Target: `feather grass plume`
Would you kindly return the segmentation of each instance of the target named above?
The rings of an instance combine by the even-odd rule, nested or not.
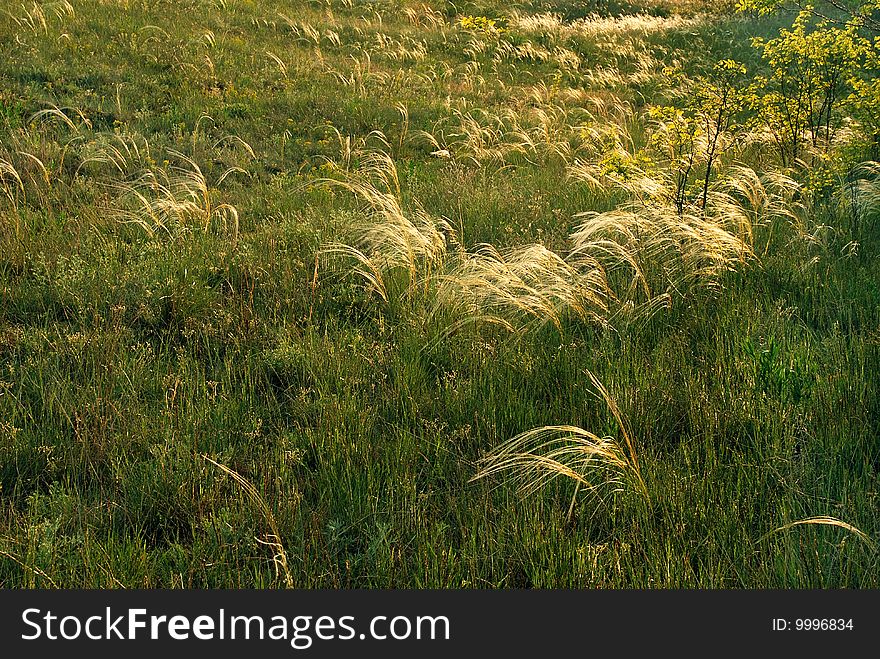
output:
[[[550,322],[561,331],[564,315],[571,313],[583,320],[601,323],[607,311],[610,294],[603,269],[597,262],[583,259],[574,266],[556,253],[538,243],[500,251],[491,245],[482,244],[473,253],[462,253],[444,273],[438,276],[435,306],[453,310],[457,315],[513,328],[542,326]]]
[[[266,540],[256,539],[262,544],[269,546],[275,550],[273,561],[277,574],[282,573],[286,588],[294,588],[294,582],[289,567],[288,555],[281,541],[280,530],[273,512],[264,499],[253,484],[236,471],[225,465],[216,461],[204,454],[199,454],[205,461],[213,465],[233,479],[238,484],[260,511],[271,531]]]
[[[789,530],[796,527],[814,525],[829,526],[843,529],[853,534],[867,544],[872,548],[877,548],[876,542],[865,533],[856,527],[837,518],[826,516],[816,516],[792,522],[779,527],[762,536],[761,541],[777,533]]]
[[[457,244],[456,232],[446,221],[433,218],[418,205],[413,210],[404,210],[400,184],[396,167],[390,156],[383,152],[373,152],[364,156],[361,166],[342,180],[322,179],[323,183],[340,187],[358,197],[364,204],[362,211],[364,219],[354,230],[354,244],[333,243],[324,248],[321,253],[351,257],[356,265],[353,272],[365,279],[369,287],[376,291],[384,300],[388,301],[388,288],[385,280],[387,273],[396,270],[407,271],[411,285],[430,278],[431,274],[445,259],[449,243]]]
[[[195,160],[177,151],[169,150],[168,154],[178,162],[166,168],[150,168],[133,181],[111,185],[119,194],[117,215],[121,221],[139,225],[151,234],[161,230],[170,233],[175,229],[195,224],[208,231],[214,223],[218,223],[237,240],[239,229],[239,213],[233,205],[216,201],[216,192]],[[226,170],[217,181],[217,186],[234,172],[245,172],[241,168],[233,167]]]
[[[602,437],[578,427],[562,425],[546,426],[526,431],[501,444],[482,459],[480,470],[472,477],[472,481],[503,473],[510,474],[509,481],[524,495],[533,493],[561,476],[576,483],[575,498],[581,488],[596,490],[608,488],[615,492],[629,486],[647,499],[648,491],[641,473],[634,443],[616,403],[605,387],[591,372],[587,372],[592,384],[608,406],[618,424],[622,438]],[[570,514],[575,503],[573,498]]]

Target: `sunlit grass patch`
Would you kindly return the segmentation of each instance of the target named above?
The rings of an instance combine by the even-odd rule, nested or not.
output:
[[[481,459],[482,467],[472,480],[510,473],[508,480],[525,495],[534,493],[550,482],[560,477],[574,481],[576,486],[569,512],[571,516],[580,489],[617,491],[630,487],[641,496],[649,496],[641,473],[634,443],[615,401],[597,378],[589,370],[587,374],[591,383],[608,407],[618,424],[622,438],[601,437],[587,430],[570,426],[547,426],[526,431],[499,445]]]

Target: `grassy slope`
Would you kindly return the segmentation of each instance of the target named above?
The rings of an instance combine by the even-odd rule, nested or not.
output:
[[[759,235],[766,257],[726,279],[721,294],[692,296],[642,326],[605,331],[579,325],[542,331],[519,341],[465,333],[434,344],[410,308],[387,306],[323,272],[313,289],[314,256],[321,244],[341,238],[357,215],[357,203],[339,190],[307,184],[326,173],[320,156],[337,157],[340,150],[328,124],[358,139],[379,128],[389,139],[407,197],[459,225],[467,242],[562,244],[578,211],[612,207],[614,200],[564,180],[564,168],[553,160],[507,168],[455,165],[429,156],[431,148],[407,135],[444,126],[455,109],[522,107],[528,86],[553,79],[564,88],[584,86],[583,74],[549,62],[519,61],[468,69],[468,38],[444,12],[441,26],[407,20],[398,2],[327,4],[236,0],[108,0],[75,4],[75,16],[48,16],[46,29],[26,30],[0,13],[0,144],[33,153],[49,166],[50,186],[34,170],[25,198],[1,207],[0,317],[0,586],[283,586],[266,539],[271,524],[236,481],[201,457],[207,454],[252,482],[276,520],[294,584],[305,587],[878,587],[878,552],[855,536],[835,528],[803,527],[761,538],[787,521],[832,514],[878,539],[878,428],[880,421],[880,277],[875,226],[860,227],[860,254],[844,259],[832,244],[810,268],[782,236]],[[619,429],[589,384],[587,368],[610,388],[634,434],[650,496],[648,503],[624,494],[600,500],[584,496],[572,520],[565,518],[572,491],[566,483],[523,498],[500,480],[469,482],[484,451],[528,428],[563,422],[613,436]],[[113,131],[143,135],[160,165],[169,147],[192,155],[212,182],[233,164],[248,172],[230,176],[211,194],[239,209],[239,236],[221,227],[149,234],[110,216],[113,192],[94,163],[74,174],[87,155],[80,144]],[[571,43],[588,69],[635,71],[648,55],[658,64],[643,81],[620,83],[613,91],[637,105],[662,89],[661,65],[674,58],[697,71],[715,56],[755,61],[747,35],[771,33],[771,25],[722,18],[670,30]],[[27,119],[50,104],[80,108],[92,126],[75,129]],[[318,43],[277,16],[286,6],[288,17],[321,28]],[[780,353],[762,366],[747,349],[773,340]],[[401,64],[396,58],[419,42],[428,55]],[[231,134],[253,146],[254,159],[235,141],[215,142]],[[499,14],[487,2],[464,13]],[[408,134],[397,104],[408,108]]]

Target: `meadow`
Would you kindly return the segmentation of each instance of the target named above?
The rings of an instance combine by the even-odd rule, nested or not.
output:
[[[13,0],[0,7],[0,588],[880,588],[880,94],[877,26],[869,5],[823,18],[755,1],[748,4],[626,0],[462,0]]]

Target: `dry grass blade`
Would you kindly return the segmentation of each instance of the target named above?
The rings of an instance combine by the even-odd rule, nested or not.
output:
[[[256,153],[251,145],[237,135],[226,135],[215,141],[211,146],[211,150],[217,150],[222,146],[229,143],[241,147],[248,156],[253,160],[257,159]],[[242,173],[249,174],[240,168],[236,167],[235,169]]]
[[[853,173],[855,178],[850,185],[850,195],[854,194],[855,198],[849,202],[854,206],[853,211],[866,217],[876,213],[880,208],[880,162],[867,161],[860,164]]]
[[[254,486],[236,471],[212,459],[206,455],[200,454],[203,459],[212,464],[235,480],[254,503],[263,515],[272,532],[267,541],[257,540],[261,543],[272,547],[276,552],[273,558],[277,574],[279,570],[283,574],[286,588],[294,588],[294,582],[290,572],[287,554],[281,541],[281,535],[273,512]]]
[[[109,165],[112,170],[125,176],[138,171],[143,171],[151,159],[151,146],[145,138],[137,134],[111,133],[99,133],[84,145],[81,152],[81,161],[76,170],[75,177],[83,170],[88,170],[90,165]]]
[[[603,263],[609,272],[625,268],[631,271],[626,298],[633,294],[637,288],[642,290],[648,302],[654,293],[678,292],[683,294],[693,287],[717,288],[724,273],[735,269],[752,256],[751,239],[751,225],[747,223],[744,214],[734,214],[728,206],[721,204],[718,195],[713,195],[711,208],[703,209],[692,208],[681,214],[670,204],[644,205],[634,204],[603,213],[585,213],[578,216],[584,220],[572,235],[573,254],[588,254]]]
[[[321,254],[340,255],[351,259],[357,264],[350,272],[362,278],[367,282],[369,288],[373,290],[387,303],[389,298],[381,271],[371,259],[359,249],[345,244],[335,243],[322,248]]]
[[[848,523],[836,518],[828,516],[815,516],[786,524],[777,528],[762,536],[761,541],[776,533],[788,530],[795,527],[807,525],[816,525],[837,527],[843,529],[852,533],[865,542],[874,549],[878,546],[872,538],[856,527]]]
[[[282,76],[286,80],[288,77],[288,68],[284,61],[277,55],[270,51],[266,51],[266,56],[274,62],[277,66]]]
[[[34,123],[38,121],[58,121],[72,131],[79,133],[82,125],[91,130],[92,124],[80,109],[69,107],[60,108],[56,106],[52,107],[36,112],[29,118],[28,123]],[[75,123],[68,114],[68,112],[77,116],[81,124]]]
[[[8,200],[13,209],[17,211],[19,204],[26,202],[48,204],[53,186],[50,171],[42,160],[31,152],[22,150],[6,151],[0,143],[0,191],[0,195]],[[16,233],[20,229],[22,216],[16,211],[13,221],[16,227]]]
[[[574,426],[545,426],[524,432],[505,442],[482,460],[483,467],[471,480],[477,480],[497,473],[513,470],[515,475],[511,479],[524,494],[538,490],[549,481],[559,476],[565,476],[591,489],[603,485],[619,485],[619,473],[627,467],[626,459],[616,442],[611,438],[598,436],[590,432]],[[608,470],[613,475],[597,483],[589,477],[590,472]]]
[[[51,182],[48,170],[43,162],[36,156],[28,152],[22,151],[18,151],[19,155],[23,156],[35,165],[40,173],[42,179],[47,186],[51,186]]]
[[[6,195],[14,202],[16,194],[15,190],[19,190],[22,195],[25,191],[24,184],[20,175],[12,163],[8,160],[0,159],[0,182]]]
[[[459,125],[450,134],[450,143],[442,148],[438,140],[428,133],[422,131],[418,134],[434,146],[437,151],[452,151],[457,155],[476,164],[491,163],[501,165],[517,155],[525,156],[531,163],[530,157],[553,158],[568,162],[572,149],[570,140],[572,133],[568,109],[555,104],[549,104],[539,107],[532,107],[520,112],[511,108],[499,114],[484,110],[475,110],[469,113],[454,112]]]
[[[636,452],[632,436],[626,423],[615,400],[609,393],[606,388],[592,372],[588,370],[587,374],[591,382],[606,404],[614,417],[622,434],[628,453],[628,464],[636,476],[639,489],[647,496],[647,488],[641,475]]]
[[[33,2],[29,9],[23,2],[21,6],[22,14],[16,17],[11,11],[4,9],[0,10],[11,18],[20,27],[29,27],[35,34],[41,32],[48,35],[49,29],[49,19],[48,12],[53,13],[56,19],[62,22],[67,18],[73,18],[75,14],[74,8],[68,0],[58,0],[54,2],[43,3]]]

